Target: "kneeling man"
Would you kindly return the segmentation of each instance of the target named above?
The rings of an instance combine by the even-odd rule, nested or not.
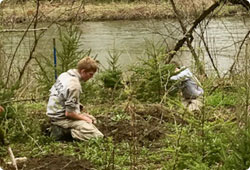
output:
[[[65,129],[69,129],[73,139],[83,140],[87,140],[91,138],[103,137],[103,134],[97,129],[93,123],[95,123],[95,118],[87,113],[82,114],[80,110],[80,93],[82,92],[82,88],[80,82],[81,81],[85,82],[92,78],[97,70],[98,69],[98,65],[96,61],[90,57],[85,57],[79,61],[77,65],[77,69],[71,69],[66,72],[62,73],[58,78],[56,82],[50,90],[50,96],[47,107],[47,114],[50,118],[52,124],[60,127]]]

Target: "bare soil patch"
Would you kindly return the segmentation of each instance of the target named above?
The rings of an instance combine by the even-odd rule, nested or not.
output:
[[[39,158],[32,158],[28,159],[25,163],[19,164],[18,165],[18,169],[27,170],[89,170],[94,168],[94,166],[87,160],[77,160],[76,158],[68,156],[58,155],[49,155]],[[5,169],[3,170],[12,170],[16,169],[9,165],[5,165],[3,168]]]
[[[101,117],[97,118],[102,122],[98,125],[98,128],[104,135],[108,137],[113,137],[114,142],[129,141],[136,140],[140,142],[151,141],[158,140],[162,135],[163,137],[163,127],[158,125],[156,121],[152,121],[148,122],[139,117],[137,117],[134,123],[130,120],[126,120],[114,121],[108,117]]]
[[[112,120],[110,116],[98,116],[97,118],[100,122],[97,126],[100,131],[107,137],[113,137],[113,140],[117,142],[126,141],[136,140],[143,144],[148,143],[146,142],[156,141],[163,137],[167,130],[165,122],[171,122],[175,121],[181,123],[185,123],[179,116],[171,114],[170,111],[165,108],[158,105],[149,105],[147,106],[146,105],[142,106],[133,108],[135,116],[134,121],[130,120],[124,119],[117,121]]]

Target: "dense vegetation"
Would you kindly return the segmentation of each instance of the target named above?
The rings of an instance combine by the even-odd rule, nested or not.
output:
[[[126,71],[120,70],[118,65],[119,53],[115,52],[110,53],[109,63],[110,67],[106,70],[100,71],[93,81],[83,84],[83,92],[82,101],[91,113],[97,117],[99,121],[97,125],[107,138],[100,140],[94,140],[87,142],[58,142],[45,135],[48,121],[45,115],[46,109],[46,100],[32,101],[15,101],[16,90],[12,89],[1,88],[1,104],[5,107],[5,111],[1,116],[1,128],[5,135],[5,143],[12,147],[16,157],[41,158],[47,155],[67,155],[82,160],[88,160],[92,166],[98,169],[155,169],[159,168],[168,169],[247,169],[250,165],[250,157],[249,139],[250,135],[248,114],[249,110],[249,91],[248,56],[246,56],[246,65],[243,71],[236,75],[220,79],[211,77],[201,80],[205,91],[204,106],[201,112],[197,113],[188,112],[182,105],[180,96],[169,78],[173,73],[173,65],[164,63],[164,48],[158,47],[147,51],[147,59],[143,59],[139,64]],[[73,64],[75,60],[66,60],[68,54],[76,54],[79,44],[79,31],[73,27],[69,27],[66,35],[61,33],[62,49],[59,53],[59,74]],[[41,96],[48,94],[48,89],[53,81],[54,69],[41,59],[38,63],[42,72],[37,72],[38,86]],[[9,157],[6,146],[1,146],[0,154],[6,161]],[[77,59],[79,55],[73,55],[72,59]],[[123,78],[122,73],[126,75],[126,79]],[[29,160],[26,166],[30,165]]]

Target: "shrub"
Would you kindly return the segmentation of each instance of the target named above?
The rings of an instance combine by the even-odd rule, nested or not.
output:
[[[121,84],[122,78],[122,72],[118,63],[119,58],[121,54],[122,53],[119,53],[115,50],[114,49],[112,54],[109,50],[109,58],[107,58],[108,64],[109,69],[106,69],[100,73],[99,78],[102,82],[105,88],[117,89],[122,87],[122,82]]]
[[[141,100],[145,100],[158,101],[165,92],[171,87],[171,82],[170,84],[169,79],[174,73],[174,66],[170,64],[165,64],[165,48],[153,45],[152,44],[153,48],[148,48],[146,53],[147,57],[146,59],[141,57],[140,61],[142,65],[134,67],[130,70],[132,71],[131,82],[133,84],[136,97],[137,98]]]

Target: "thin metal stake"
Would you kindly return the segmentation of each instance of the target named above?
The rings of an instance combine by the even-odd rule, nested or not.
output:
[[[54,62],[55,76],[55,80],[57,80],[57,69],[56,66],[57,68],[57,63],[56,50],[56,41],[54,37],[53,39],[53,50],[54,58]]]

